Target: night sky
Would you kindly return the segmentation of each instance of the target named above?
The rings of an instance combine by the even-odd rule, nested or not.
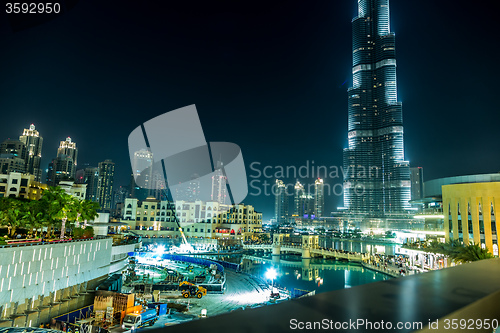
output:
[[[1,140],[17,137],[33,122],[44,138],[42,163],[44,170],[56,153],[59,142],[70,136],[79,148],[78,163],[94,165],[105,159],[112,159],[116,164],[115,185],[128,185],[131,171],[127,139],[131,131],[142,123],[158,115],[187,105],[196,104],[207,141],[229,141],[241,146],[250,182],[257,173],[249,168],[251,162],[260,162],[260,171],[265,166],[301,166],[314,161],[314,165],[342,166],[342,150],[347,144],[347,88],[351,86],[351,19],[356,16],[356,0],[242,2],[238,1],[197,2],[73,0],[77,4],[63,15],[42,24],[20,30],[17,21],[0,13],[0,84]],[[425,180],[448,176],[500,172],[498,85],[499,76],[497,0],[476,1],[462,7],[459,2],[427,0],[417,1],[391,0],[391,30],[396,33],[398,76],[398,99],[403,102],[406,159],[414,166],[423,166]],[[264,213],[264,221],[274,215],[274,197],[249,195],[245,201]],[[341,204],[341,197],[330,196],[325,199],[327,213]],[[342,178],[325,180],[332,185],[341,184]],[[274,182],[261,176],[260,181]],[[293,177],[284,181],[294,182]]]

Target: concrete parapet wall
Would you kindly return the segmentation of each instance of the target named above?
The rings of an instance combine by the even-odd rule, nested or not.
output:
[[[123,265],[123,261],[110,265],[112,250],[112,242],[111,238],[49,244],[41,244],[26,246],[4,247],[0,249],[0,318],[11,320],[2,322],[0,326],[5,327],[16,326],[37,325],[41,322],[47,322],[49,318],[82,306],[87,301],[92,298],[92,294],[75,295],[80,293],[84,293],[86,289],[93,289],[99,280],[106,277],[112,268],[122,269],[115,265]],[[128,247],[122,251],[128,251]]]

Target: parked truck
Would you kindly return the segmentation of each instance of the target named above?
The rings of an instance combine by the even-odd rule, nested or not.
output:
[[[134,330],[147,324],[151,326],[159,319],[156,309],[150,309],[140,313],[133,313],[127,314],[124,318],[122,328],[129,330]]]

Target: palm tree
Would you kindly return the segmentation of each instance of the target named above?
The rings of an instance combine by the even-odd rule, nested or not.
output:
[[[470,244],[461,248],[459,253],[453,258],[458,262],[464,263],[469,262],[480,260],[493,258],[493,254],[489,253],[487,248],[483,249],[477,244]]]
[[[46,209],[47,218],[52,223],[49,225],[49,229],[56,221],[61,221],[61,238],[65,237],[64,236],[65,225],[67,220],[70,219],[76,220],[77,212],[75,201],[76,199],[70,195],[65,192],[62,188],[58,187],[50,187],[48,190],[44,191],[43,195],[40,201],[42,201]]]
[[[444,254],[450,256],[452,259],[456,257],[462,250],[464,246],[458,239],[451,239],[446,243],[444,243],[443,248]]]
[[[78,218],[78,222],[79,221],[84,223],[83,227],[87,226],[86,225],[86,222],[92,220],[98,216],[98,215],[97,211],[101,208],[100,207],[98,203],[86,200],[81,201],[80,209]]]
[[[76,198],[70,195],[66,194],[66,196],[63,196],[63,201],[61,204],[61,209],[57,215],[62,221],[60,238],[63,240],[67,222],[74,222],[78,219],[78,215],[80,210],[80,201]]]
[[[12,238],[15,234],[17,228],[24,226],[24,222],[22,219],[25,208],[26,202],[13,198],[3,198],[3,199],[0,205],[2,213],[0,217],[0,223],[3,225],[7,225],[9,229],[9,233]]]
[[[32,234],[36,237],[39,228],[43,227],[43,216],[44,214],[42,210],[42,206],[40,202],[35,200],[33,200],[26,203],[26,209],[23,215],[22,219],[24,223],[32,228]]]

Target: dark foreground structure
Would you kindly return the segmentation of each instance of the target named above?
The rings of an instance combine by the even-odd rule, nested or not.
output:
[[[490,259],[436,271],[363,285],[348,289],[324,293],[313,296],[255,309],[240,310],[227,314],[156,330],[156,332],[215,332],[284,332],[297,331],[328,330],[340,332],[492,332],[500,319],[500,259]],[[488,322],[490,329],[485,328]]]

